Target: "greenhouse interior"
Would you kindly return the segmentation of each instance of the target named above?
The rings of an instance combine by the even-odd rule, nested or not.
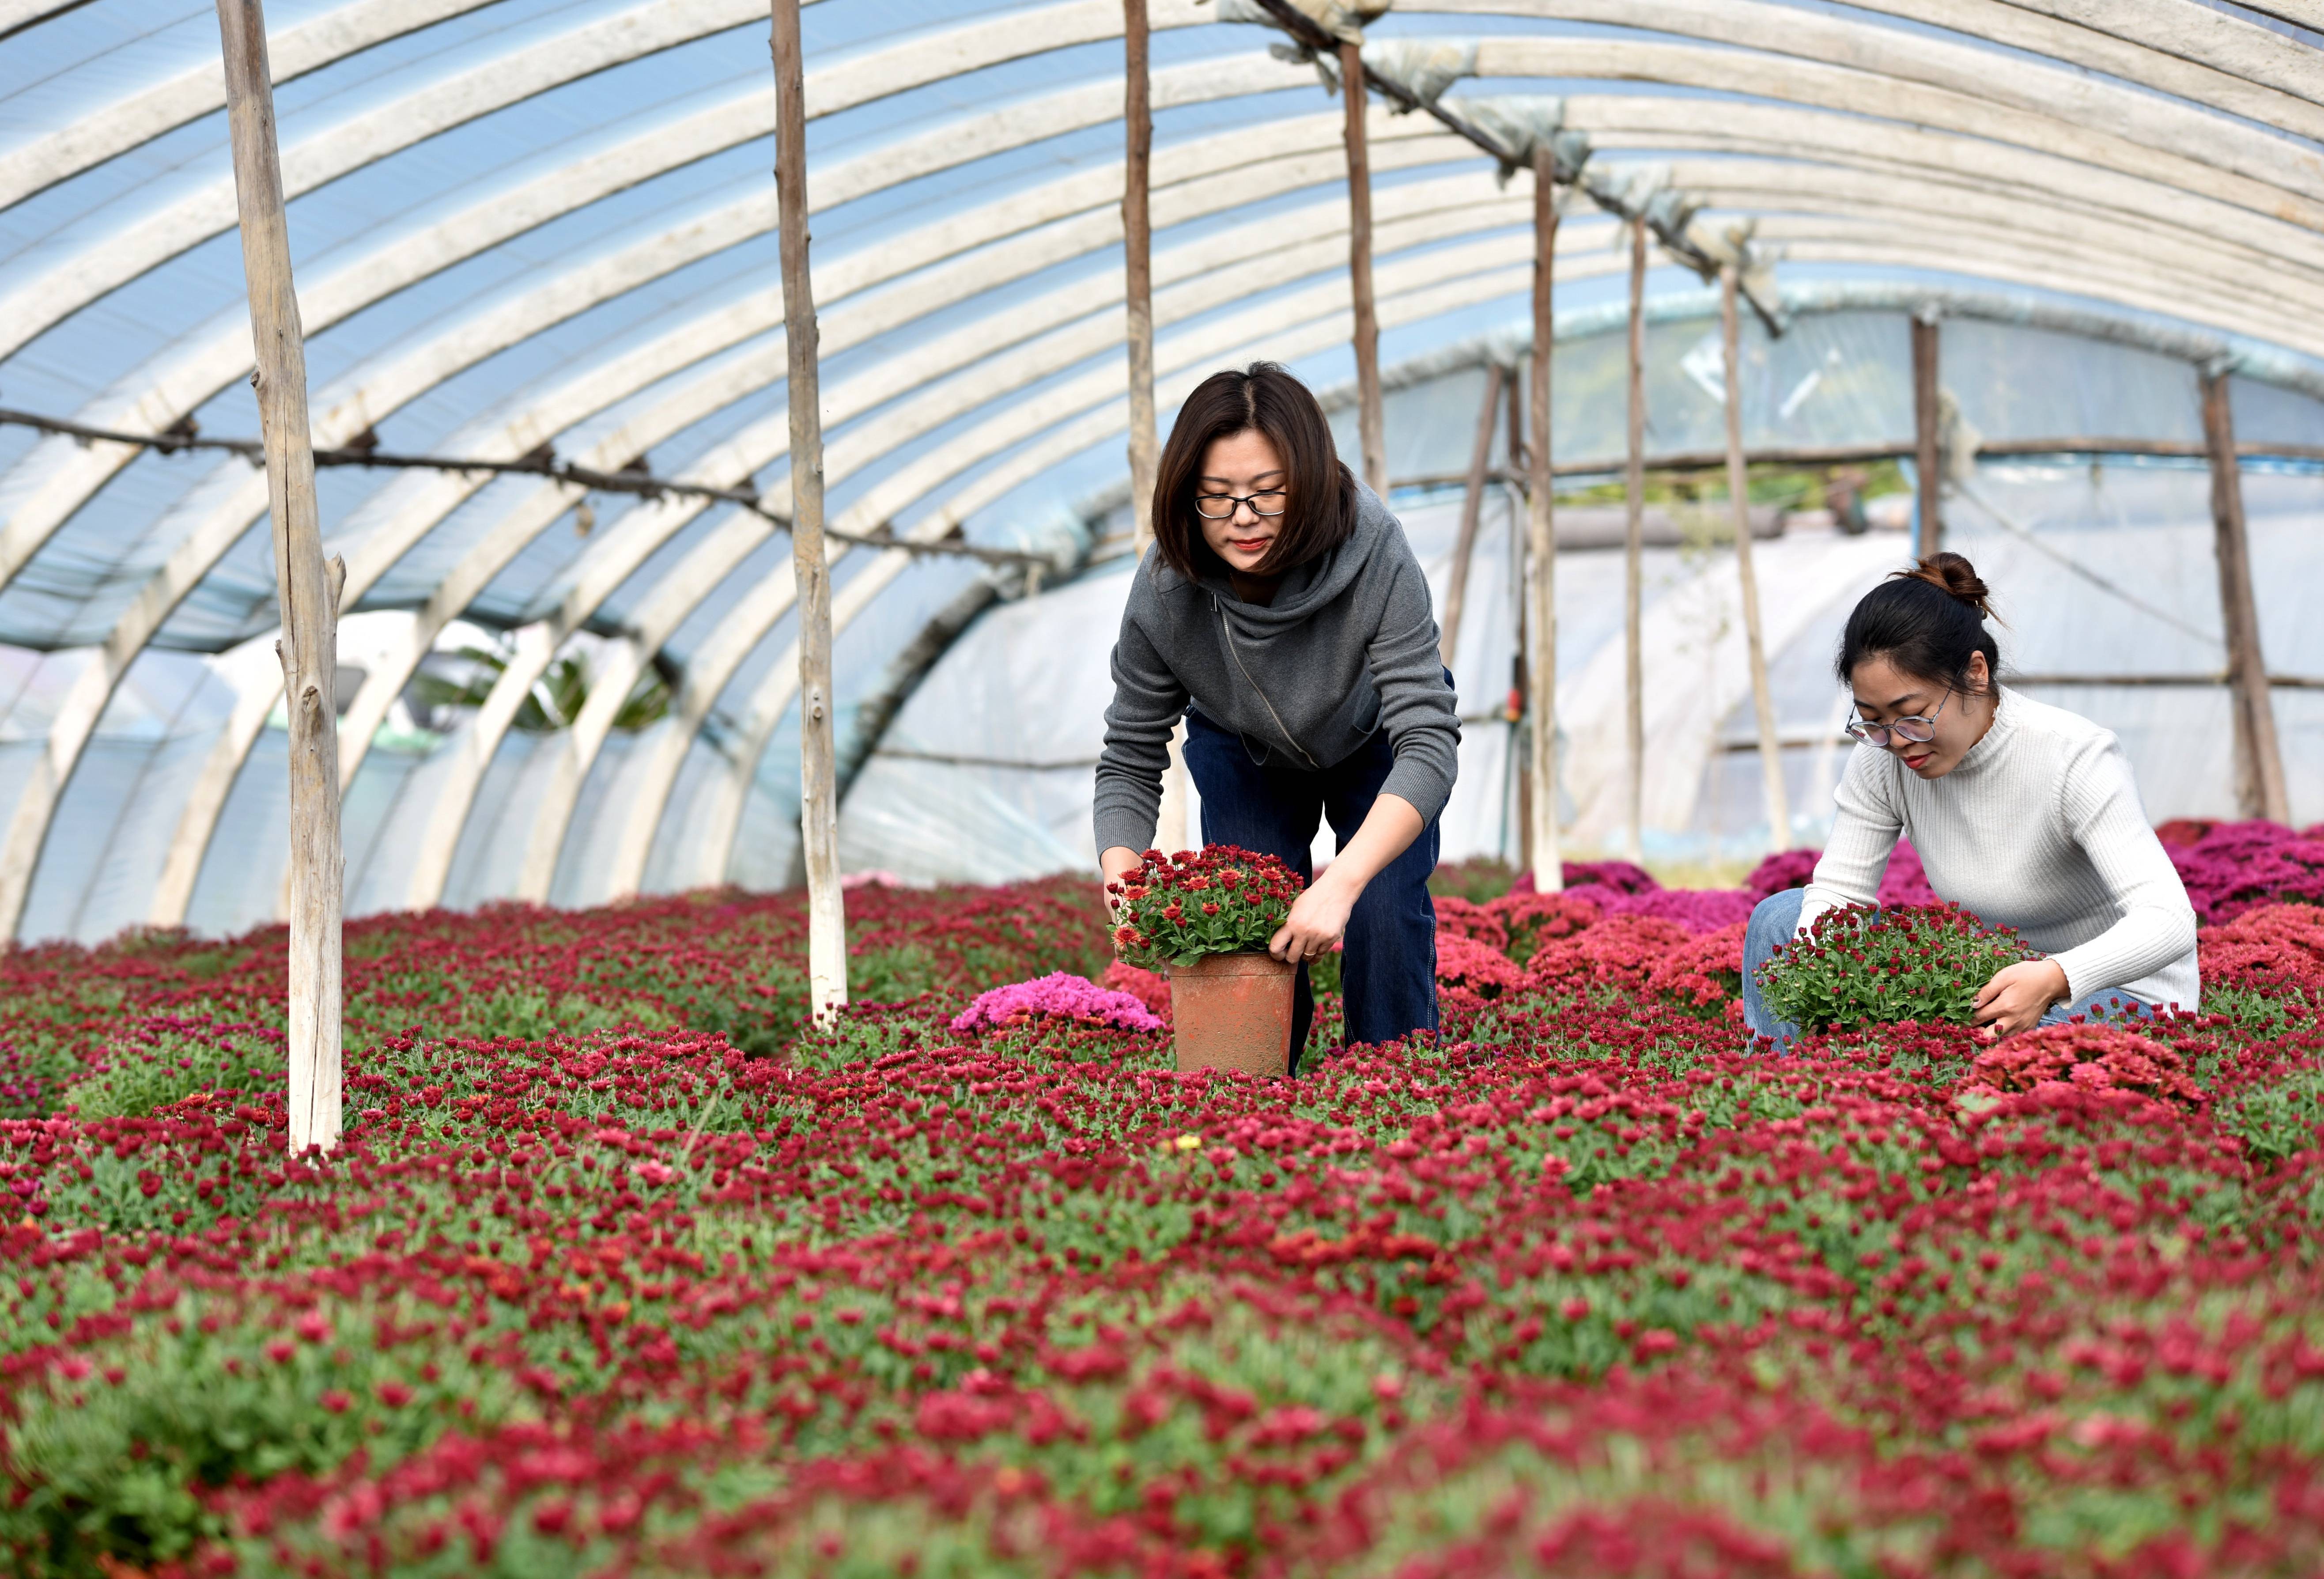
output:
[[[1456,120],[1545,115],[1588,161],[1557,241],[1552,446],[1559,471],[1556,804],[1572,853],[1622,852],[1626,242],[1618,190],[1659,194],[1658,236],[1748,232],[1757,270],[1738,372],[1760,549],[1766,652],[1792,826],[1776,838],[1761,784],[1722,474],[1655,470],[1644,528],[1644,854],[1714,867],[1820,836],[1845,737],[1831,651],[1853,598],[1911,557],[1919,521],[1912,322],[1938,326],[1942,533],[1998,591],[2006,660],[2028,688],[2117,733],[2155,819],[2238,812],[2200,383],[2222,372],[2231,396],[2259,627],[2294,821],[2324,819],[2324,622],[2305,620],[2324,429],[2316,304],[2304,35],[2234,7],[2167,5],[2117,35],[2029,5],[1868,5],[1438,1],[1379,15],[1363,47]],[[1004,550],[1005,559],[834,544],[832,643],[842,866],[919,884],[1094,870],[1088,812],[1113,632],[1136,557],[1124,447],[1121,9],[1110,0],[1013,7],[822,1],[802,14],[832,527]],[[99,940],[136,926],[234,934],[286,913],[286,737],[264,476],[248,453],[115,443],[78,432],[257,438],[215,19],[199,5],[15,2],[0,14],[10,150],[0,166],[0,650],[7,673],[0,756],[16,937]],[[779,497],[788,486],[784,340],[762,8],[715,0],[376,4],[277,5],[280,143],[318,449],[570,465]],[[798,634],[786,534],[731,499],[590,490],[550,476],[336,464],[318,476],[326,546],[348,564],[337,652],[347,913],[518,900],[567,906],[726,883],[768,890],[800,882]],[[1151,17],[1154,369],[1160,414],[1213,368],[1274,358],[1323,392],[1356,464],[1342,113],[1317,69],[1254,0],[1157,0]],[[1389,499],[1442,601],[1489,374],[1524,384],[1535,245],[1530,179],[1427,113],[1374,96],[1369,146]],[[1445,854],[1522,859],[1523,720],[1512,719],[1526,504],[1513,421],[1488,458],[1453,661],[1464,734]],[[1724,401],[1716,288],[1657,239],[1644,287],[1646,459],[1720,453]],[[2207,25],[2252,57],[2223,67],[2203,51]]]
[[[2324,1573],[2324,0],[0,0],[0,1572],[111,1579],[2303,1579]]]

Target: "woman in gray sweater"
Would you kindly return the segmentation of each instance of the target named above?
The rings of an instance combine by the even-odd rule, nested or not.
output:
[[[1203,840],[1277,855],[1306,877],[1320,818],[1337,836],[1337,857],[1298,897],[1270,952],[1298,965],[1291,1047],[1295,1070],[1313,1012],[1305,963],[1344,939],[1343,1002],[1350,1042],[1379,1043],[1435,1027],[1434,916],[1426,884],[1439,849],[1436,822],[1455,779],[1460,724],[1450,674],[1441,665],[1428,587],[1395,516],[1340,463],[1324,414],[1308,390],[1279,365],[1263,363],[1212,375],[1185,402],[1160,460],[1153,504],[1154,547],[1135,571],[1111,663],[1116,688],[1095,782],[1095,840],[1109,882],[1137,865],[1154,832],[1169,740],[1182,716],[1188,725],[1185,759],[1201,799]]]
[[[1987,626],[1988,590],[1965,557],[1942,551],[1893,577],[1858,603],[1844,632],[1838,668],[1857,705],[1848,729],[1858,740],[1837,795],[1838,819],[1809,886],[1765,900],[1751,917],[1745,953],[1745,1015],[1754,1033],[1789,1040],[1795,1029],[1775,1020],[1760,999],[1755,975],[1776,948],[1836,907],[1873,904],[1889,854],[1901,836],[1910,839],[1936,892],[1992,923],[2012,927],[2048,957],[2007,966],[1984,985],[1976,1002],[1978,1022],[2001,1037],[2076,1015],[2123,1018],[2199,1006],[2195,915],[2179,876],[2144,814],[2128,762],[2110,731],[1997,685],[1998,650]]]

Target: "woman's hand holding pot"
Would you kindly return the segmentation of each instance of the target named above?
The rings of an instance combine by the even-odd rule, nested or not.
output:
[[[1347,841],[1329,865],[1293,903],[1285,924],[1270,939],[1269,953],[1296,965],[1328,952],[1342,939],[1354,905],[1372,879],[1411,845],[1425,826],[1417,810],[1399,795],[1381,792],[1353,838]]]
[[[1334,882],[1334,872],[1329,869],[1295,900],[1285,925],[1276,932],[1269,944],[1270,954],[1293,965],[1315,958],[1336,946],[1344,935],[1356,898],[1361,893],[1361,883],[1351,888],[1342,882]]]

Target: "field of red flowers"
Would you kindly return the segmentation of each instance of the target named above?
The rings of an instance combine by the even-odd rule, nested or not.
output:
[[[597,912],[389,916],[349,928],[348,1140],[319,1166],[283,1157],[280,932],[219,944],[168,936],[0,956],[0,1177],[16,1202],[0,1227],[1,1547],[19,1571],[69,1574],[883,1574],[2292,1575],[2324,1565],[2324,842],[2241,824],[2172,831],[2205,919],[2206,1008],[2142,1036],[2073,1026],[1987,1048],[1958,1027],[1904,1025],[1807,1039],[1784,1057],[1746,1046],[1735,1007],[1743,891],[1674,898],[1634,869],[1577,869],[1567,895],[1493,894],[1475,872],[1439,903],[1446,1032],[1425,1045],[1330,1049],[1330,1013],[1298,1081],[1174,1073],[1166,1033],[1103,994],[1050,985],[971,1006],[983,991],[1066,971],[1163,1002],[1110,957],[1094,883],[850,895],[855,1007],[834,1025],[803,1027],[803,910],[795,896],[693,895]],[[1805,877],[1795,857],[1756,874],[1770,887]]]

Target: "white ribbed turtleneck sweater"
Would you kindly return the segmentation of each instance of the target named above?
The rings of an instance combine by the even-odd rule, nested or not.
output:
[[[1988,730],[1949,775],[1923,781],[1886,749],[1861,742],[1852,750],[1836,798],[1839,816],[1802,906],[1802,931],[1821,913],[1849,903],[1871,905],[1899,834],[1912,841],[1935,893],[1995,924],[2010,926],[2062,966],[2072,999],[2116,989],[2151,1003],[2196,1009],[2200,995],[2194,912],[2177,873],[2144,814],[2127,761],[2112,734],[2078,715],[2030,699],[2005,687]]]

